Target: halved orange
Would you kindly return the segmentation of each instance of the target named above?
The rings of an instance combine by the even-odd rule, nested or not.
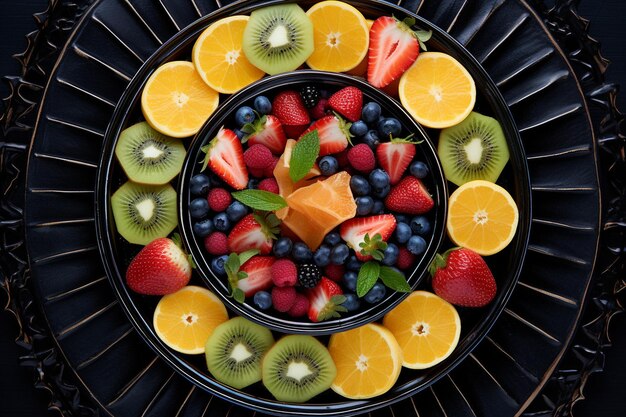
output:
[[[219,94],[204,83],[196,71],[194,66],[191,62],[183,61],[173,61],[160,66],[149,78],[142,93],[141,104],[144,116],[149,124],[156,130],[166,135],[179,138],[192,136],[196,133],[218,106]]]
[[[228,319],[228,314],[223,304],[216,295],[204,288],[196,286],[187,286],[174,293],[162,297],[155,310],[153,317],[153,323],[156,334],[167,346],[179,352],[189,354],[199,354],[204,353],[206,341],[216,327]]]
[[[432,128],[446,128],[457,124],[464,120],[473,109],[476,98],[476,88],[473,78],[465,68],[455,59],[449,55],[438,52],[421,52],[414,64],[402,75],[398,88],[400,100],[405,108],[417,122]]]
[[[367,72],[368,66],[368,54],[366,53],[360,63],[355,67],[345,72],[351,75],[365,76]],[[374,21],[370,19],[366,19],[366,23],[368,28],[368,32],[370,31]]]
[[[492,255],[504,249],[512,240],[516,232],[519,216],[517,205],[509,193],[503,188],[493,183],[482,180],[476,180],[465,183],[452,193],[449,199],[449,209],[447,223],[447,231],[452,241],[459,246],[465,247],[483,255]]]
[[[414,291],[383,318],[383,324],[395,337],[403,353],[403,366],[413,369],[424,369],[433,366],[447,358],[453,351],[459,341],[461,326],[460,318],[455,308],[450,304],[436,295],[425,291]]]
[[[265,73],[250,63],[242,51],[243,35],[249,16],[236,15],[221,19],[209,26],[197,39],[192,52],[192,59],[195,66],[202,79],[212,88],[221,93],[232,94],[262,77]]]
[[[398,343],[392,333],[382,326],[372,323],[344,332],[333,334],[330,338],[328,349],[337,369],[337,374],[331,386],[332,390],[345,397],[352,399],[364,399],[383,394],[393,387],[400,373],[402,362],[402,352]]]

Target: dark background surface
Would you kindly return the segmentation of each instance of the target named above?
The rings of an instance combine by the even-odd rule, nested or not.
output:
[[[33,388],[33,378],[27,369],[19,368],[18,358],[23,352],[14,342],[18,329],[13,316],[0,310],[0,417],[46,417],[54,414],[46,411],[49,399],[47,395]],[[613,346],[607,350],[605,369],[604,373],[592,375],[585,391],[586,400],[578,404],[575,409],[575,417],[626,417],[626,316],[620,315],[611,321],[611,330]],[[591,20],[590,33],[601,42],[604,56],[612,61],[607,73],[607,80],[619,83],[626,89],[626,0],[581,0],[580,13]],[[47,4],[47,0],[0,0],[0,75],[19,75],[20,67],[11,56],[24,50],[26,46],[25,35],[36,28],[32,14],[44,10]],[[619,109],[626,110],[626,92],[618,98]],[[8,91],[3,82],[0,86],[0,97],[7,97]],[[5,292],[0,291],[0,306],[4,306],[6,302]]]

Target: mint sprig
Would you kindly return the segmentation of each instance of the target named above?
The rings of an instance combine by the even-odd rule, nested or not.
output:
[[[302,179],[310,171],[319,155],[320,147],[320,143],[317,130],[313,130],[300,138],[292,150],[289,173],[290,177],[294,183]]]
[[[383,240],[381,235],[378,233],[371,237],[367,233],[364,237],[364,241],[359,244],[360,248],[360,253],[365,256],[370,256],[376,260],[381,261],[384,256],[383,252],[387,247],[387,243]]]
[[[410,292],[411,288],[408,283],[404,275],[397,270],[393,268],[386,266],[381,266],[380,271],[380,277],[383,283],[389,288],[396,291],[403,292]]]
[[[240,267],[251,258],[260,252],[256,249],[252,249],[238,254],[233,252],[228,257],[224,265],[228,280],[231,295],[237,302],[242,303],[245,301],[245,294],[238,286],[238,281],[247,278],[248,274],[244,271],[240,271]]]
[[[236,191],[231,193],[234,198],[244,204],[256,210],[269,211],[275,211],[288,206],[284,198],[279,195],[267,191],[247,189],[249,190]]]
[[[369,261],[362,265],[359,271],[357,279],[357,296],[362,297],[374,286],[377,281],[379,277],[380,271],[380,266],[378,262],[373,261]]]

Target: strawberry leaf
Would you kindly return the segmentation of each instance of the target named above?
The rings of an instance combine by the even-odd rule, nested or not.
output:
[[[359,244],[361,248],[360,253],[365,256],[373,256],[371,257],[380,262],[384,257],[383,251],[387,248],[387,243],[382,240],[382,236],[378,233],[371,238],[368,233],[364,237],[364,241]]]
[[[231,253],[224,264],[224,268],[226,272],[231,293],[230,295],[238,302],[243,303],[245,299],[245,294],[238,286],[238,281],[248,277],[248,274],[244,271],[240,271],[241,266],[251,258],[260,252],[256,249],[252,249],[241,253],[242,254]]]
[[[378,279],[380,271],[380,266],[378,262],[373,261],[369,261],[364,264],[360,269],[357,279],[357,296],[362,297],[374,286]]]
[[[404,275],[398,271],[393,268],[386,266],[382,266],[380,269],[380,277],[383,283],[389,288],[396,291],[403,292],[410,292],[411,288],[408,284]]]
[[[264,213],[254,213],[253,217],[258,224],[261,225],[264,234],[273,240],[277,240],[277,235],[280,231],[279,226],[281,223],[280,219],[273,213]]]
[[[279,195],[267,191],[248,189],[247,190],[237,191],[231,193],[234,198],[244,204],[256,210],[269,211],[275,211],[288,206],[284,198]]]
[[[248,260],[259,253],[259,249],[250,249],[250,250],[243,252],[238,255],[240,260],[241,265],[245,264]]]
[[[211,152],[210,152],[212,147],[214,146],[217,141],[217,137],[212,140],[206,145],[202,147],[201,148],[201,152],[205,153],[205,156],[202,163],[202,167],[200,171],[201,172],[202,172],[207,168],[210,158]]]
[[[237,302],[242,303],[245,301],[245,293],[239,288],[234,288],[231,295]]]
[[[294,147],[291,155],[289,173],[290,177],[294,183],[302,179],[310,170],[313,166],[319,154],[320,148],[320,143],[317,130],[313,130],[300,138]]]

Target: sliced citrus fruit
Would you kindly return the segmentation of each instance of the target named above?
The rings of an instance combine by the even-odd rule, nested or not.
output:
[[[293,191],[304,186],[312,184],[311,178],[321,175],[321,172],[315,164],[303,178],[303,179],[295,183],[292,180],[289,174],[290,166],[291,154],[297,141],[293,139],[288,139],[286,143],[284,151],[274,169],[273,174],[277,182],[279,189],[279,194],[284,198],[288,197]]]
[[[347,398],[354,399],[364,399],[383,394],[393,387],[400,373],[402,362],[402,352],[398,343],[392,333],[382,326],[375,324],[368,324],[352,330],[333,334],[330,338],[328,349],[337,369],[337,374],[331,386],[334,391]]]
[[[447,358],[454,350],[459,340],[461,327],[460,319],[455,307],[436,295],[425,291],[416,291],[411,294],[384,317],[383,324],[396,338],[403,353],[403,366],[413,369],[424,369],[433,366]]]
[[[158,68],[149,78],[144,88],[141,99],[142,110],[145,118],[154,129],[166,135],[174,137],[186,137],[194,135],[218,106],[219,94],[204,83],[191,62],[181,61],[174,61],[165,64]]]
[[[155,310],[153,318],[153,324],[157,335],[167,346],[179,352],[189,354],[200,354],[204,352],[205,344],[208,338],[216,327],[228,319],[228,314],[223,304],[216,295],[204,288],[195,286],[187,286],[174,293],[162,297]]]
[[[368,55],[366,52],[366,54],[359,64],[355,67],[350,70],[346,71],[348,74],[360,76],[365,76],[367,72],[368,64]],[[368,34],[374,22],[373,20],[367,19],[366,18],[366,22],[368,29]]]
[[[339,1],[330,0],[317,3],[308,10],[307,14],[313,23],[314,33],[314,50],[306,62],[311,69],[339,72],[347,71],[356,67],[363,59],[367,53],[369,44],[369,30],[366,20],[358,10],[352,6]]]
[[[512,240],[516,232],[519,217],[517,205],[509,193],[503,188],[493,183],[482,180],[476,180],[465,183],[452,193],[449,200],[447,227],[448,234],[452,241],[459,246],[465,247],[483,255],[492,255],[504,249]]]
[[[476,98],[476,88],[473,78],[465,68],[455,59],[449,55],[437,52],[422,52],[414,63],[402,76],[399,85],[399,96],[403,105],[416,121],[426,126],[434,128],[446,128],[457,124],[464,120],[473,109]]]
[[[199,37],[194,45],[192,53],[192,60],[201,78],[212,88],[221,93],[230,94],[237,92],[242,88],[263,77],[264,72],[252,65],[245,56],[242,50],[243,33],[250,16],[241,16],[237,15],[221,19],[209,26]]]

